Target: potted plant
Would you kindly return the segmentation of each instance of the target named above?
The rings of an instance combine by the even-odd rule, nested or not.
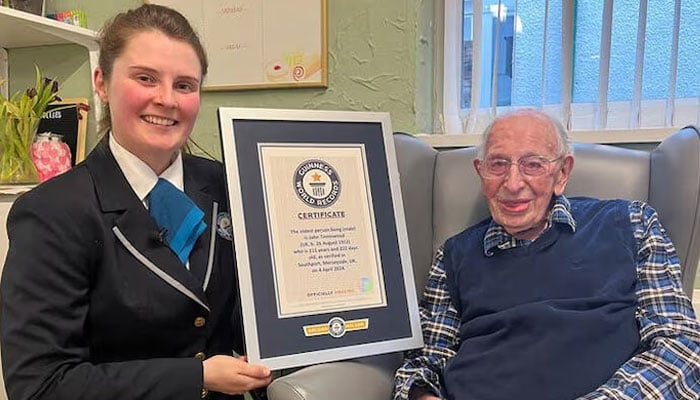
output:
[[[61,100],[58,94],[58,83],[55,79],[43,78],[38,67],[35,65],[36,77],[34,87],[27,89],[24,93],[18,92],[7,98],[0,96],[0,184],[25,184],[38,182],[38,176],[31,157],[31,147],[34,140],[39,122],[49,103]]]

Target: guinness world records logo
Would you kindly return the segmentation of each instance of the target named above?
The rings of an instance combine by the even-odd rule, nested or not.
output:
[[[346,330],[345,326],[345,322],[342,318],[338,317],[334,317],[329,320],[328,325],[328,331],[330,335],[335,338],[339,338],[345,335]]]
[[[317,208],[325,208],[330,206],[338,200],[341,189],[341,185],[339,177],[335,169],[328,163],[322,160],[316,159],[311,159],[303,162],[297,167],[294,173],[294,189],[298,198],[308,205]]]

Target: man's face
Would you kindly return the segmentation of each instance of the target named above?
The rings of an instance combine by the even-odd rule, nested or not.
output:
[[[537,114],[524,112],[503,117],[493,125],[488,141],[485,145],[484,160],[475,160],[474,165],[481,178],[482,192],[486,197],[492,218],[510,234],[521,239],[535,239],[545,226],[552,196],[562,194],[573,166],[573,155],[567,155],[556,161],[546,164],[546,172],[539,176],[528,176],[521,173],[517,163],[522,157],[533,156],[540,156],[548,160],[560,158],[558,142],[558,134],[548,120]],[[485,177],[479,166],[490,159],[503,159],[513,163],[502,177]]]

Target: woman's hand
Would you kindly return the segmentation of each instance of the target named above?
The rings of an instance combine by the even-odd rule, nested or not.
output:
[[[203,383],[204,389],[228,394],[241,394],[250,390],[266,386],[271,382],[271,373],[269,369],[261,365],[249,364],[244,356],[237,358],[231,356],[217,355],[203,361]]]

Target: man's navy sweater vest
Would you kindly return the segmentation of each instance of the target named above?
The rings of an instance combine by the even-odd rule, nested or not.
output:
[[[632,232],[627,201],[602,201],[584,198],[572,198],[571,211],[577,225],[574,233],[568,225],[556,223],[530,245],[504,250],[494,249],[494,256],[485,256],[483,248],[483,238],[489,224],[489,219],[449,239],[445,244],[444,261],[450,295],[461,319],[459,335],[461,342],[456,355],[448,362],[443,375],[443,385],[448,399],[460,400],[513,399],[563,400],[572,399],[590,392],[606,382],[619,367],[636,353],[639,342],[639,333],[635,315],[637,300],[635,291],[637,246]]]

